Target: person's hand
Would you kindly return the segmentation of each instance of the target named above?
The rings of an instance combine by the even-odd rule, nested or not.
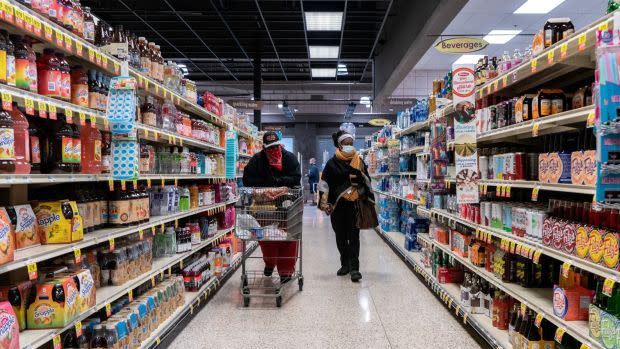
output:
[[[331,204],[327,203],[328,204],[322,204],[320,205],[320,209],[324,212],[329,216],[333,211],[333,206]]]

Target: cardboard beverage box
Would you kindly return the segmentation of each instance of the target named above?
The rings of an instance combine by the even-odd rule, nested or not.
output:
[[[10,219],[5,208],[0,208],[0,265],[2,265],[13,261],[15,252],[16,242],[14,231],[12,227]]]
[[[41,243],[44,244],[70,243],[75,241],[79,241],[83,239],[83,232],[82,221],[77,208],[77,204],[73,201],[55,201],[51,202],[37,202],[34,207],[34,211],[41,229]]]
[[[556,285],[553,292],[553,310],[555,315],[567,321],[573,321],[577,320],[582,321],[587,321],[589,314],[589,304],[591,303],[594,291],[579,287],[568,289],[563,288]]]
[[[79,301],[79,293],[73,277],[64,276],[45,281],[37,285],[34,302],[28,306],[27,317],[27,325],[28,329],[37,329],[62,328],[70,324],[78,313]]]
[[[6,301],[2,301],[0,304],[0,348],[7,349],[20,349],[19,336],[19,327],[18,320],[16,316],[10,303]]]
[[[26,311],[28,298],[30,294],[32,283],[31,281],[25,281],[17,284],[4,286],[0,286],[0,301],[7,301],[12,305],[13,311],[18,321],[20,331],[26,330]]]

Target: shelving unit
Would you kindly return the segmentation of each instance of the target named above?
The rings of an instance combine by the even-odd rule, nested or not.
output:
[[[401,155],[410,155],[420,153],[424,151],[424,146],[418,146],[411,148],[400,152]]]
[[[410,199],[394,194],[387,192],[381,191],[374,189],[373,188],[373,192],[377,193],[377,194],[386,196],[399,200],[413,204],[418,204],[420,203],[416,200]]]
[[[515,180],[510,181],[504,180],[480,180],[480,184],[489,186],[522,188],[529,189],[533,189],[537,187],[541,190],[561,192],[566,192],[580,194],[595,195],[595,187],[582,185],[564,184],[560,183],[554,184],[535,181]]]

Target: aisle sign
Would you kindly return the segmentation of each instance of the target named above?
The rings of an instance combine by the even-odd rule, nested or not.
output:
[[[456,54],[469,53],[479,51],[485,48],[489,43],[485,40],[480,38],[472,37],[464,37],[459,37],[449,38],[441,41],[434,46],[436,50],[442,53],[452,54]]]

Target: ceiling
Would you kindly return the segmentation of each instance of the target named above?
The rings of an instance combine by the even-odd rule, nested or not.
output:
[[[569,17],[576,29],[582,28],[602,17],[606,12],[607,0],[566,0],[547,14],[513,14],[526,0],[470,0],[443,31],[429,34],[438,36],[435,42],[441,41],[441,34],[445,38],[455,35],[468,35],[481,37],[494,29],[515,29],[522,30],[521,34],[504,44],[492,44],[483,50],[475,53],[493,56],[499,56],[506,50],[512,53],[516,47],[522,52],[526,47],[530,46],[535,33],[542,29],[548,18]],[[461,56],[440,53],[431,46],[415,66],[415,70],[450,70],[452,63]]]

